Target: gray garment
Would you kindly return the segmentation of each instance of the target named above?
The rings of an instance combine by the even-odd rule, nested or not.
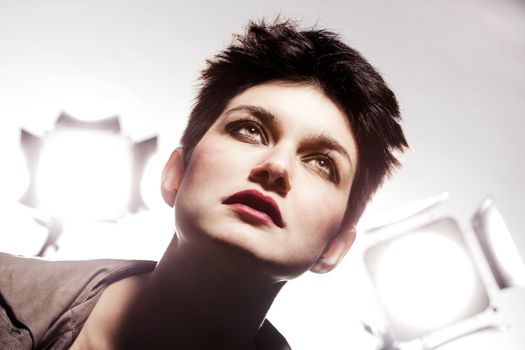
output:
[[[0,349],[67,349],[78,335],[84,323],[107,285],[126,277],[152,271],[157,263],[149,261],[101,260],[79,261],[59,261],[55,262],[32,258],[23,258],[0,253]]]
[[[0,349],[5,350],[46,349],[68,349],[73,343],[106,286],[123,278],[152,271],[157,263],[153,261],[113,260],[63,261],[49,261],[33,258],[26,258],[0,253]],[[290,349],[283,336],[266,320],[255,340],[256,349],[286,350]]]

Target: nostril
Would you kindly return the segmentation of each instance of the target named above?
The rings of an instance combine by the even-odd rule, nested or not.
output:
[[[281,193],[284,194],[286,194],[290,189],[290,185],[288,180],[287,180],[283,177],[279,177],[279,178],[275,180],[276,187],[278,187],[279,188]]]
[[[266,182],[268,181],[270,176],[268,171],[260,169],[260,170],[253,172],[252,173],[253,178],[260,181],[264,181]]]
[[[268,190],[272,190],[282,195],[286,195],[286,193],[290,190],[290,186],[286,171],[281,171],[281,168],[275,167],[267,163],[262,166],[257,167],[251,170],[249,177],[249,180],[259,183],[264,189]]]

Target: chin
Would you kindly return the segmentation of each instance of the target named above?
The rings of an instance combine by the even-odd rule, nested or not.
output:
[[[311,253],[306,254],[297,254],[298,251],[305,251],[307,247],[290,246],[290,242],[286,239],[286,233],[270,226],[259,225],[240,219],[236,214],[232,215],[230,211],[219,210],[215,211],[201,211],[197,212],[185,211],[182,207],[177,209],[177,225],[179,233],[183,240],[202,246],[210,250],[219,250],[221,255],[234,259],[239,266],[251,267],[254,273],[261,273],[274,281],[286,281],[297,277],[310,269],[318,257]]]
[[[235,232],[227,237],[219,237],[221,243],[235,251],[244,259],[253,263],[256,268],[275,281],[287,281],[295,278],[301,275],[310,269],[314,263],[314,257],[306,257],[290,256],[290,253],[295,251],[292,247],[288,248],[270,240],[266,240],[262,237],[255,234],[256,237],[248,237],[245,230],[237,235]]]

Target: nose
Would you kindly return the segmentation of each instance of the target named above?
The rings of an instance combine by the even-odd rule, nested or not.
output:
[[[273,152],[259,164],[252,169],[249,175],[249,180],[260,184],[264,189],[278,193],[280,195],[285,196],[291,190],[291,175],[290,177],[291,166],[290,161],[283,152]]]

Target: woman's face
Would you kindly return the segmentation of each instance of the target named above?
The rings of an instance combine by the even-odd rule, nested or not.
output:
[[[318,87],[273,81],[252,87],[233,98],[194,149],[179,186],[175,202],[177,228],[182,240],[209,238],[238,247],[244,255],[254,258],[277,279],[287,279],[297,276],[314,265],[340,228],[358,161],[356,145],[347,117]]]

